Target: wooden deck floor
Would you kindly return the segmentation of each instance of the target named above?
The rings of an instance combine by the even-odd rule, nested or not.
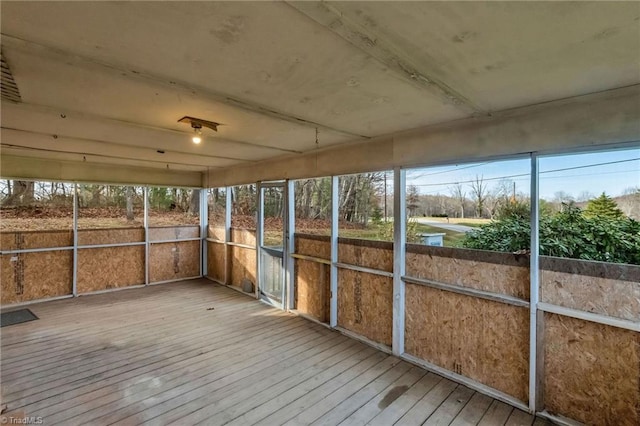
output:
[[[37,304],[28,307],[41,319],[28,323],[6,327],[1,330],[2,403],[7,405],[5,416],[41,416],[45,425],[175,424],[238,425],[299,425],[303,424],[326,425],[448,425],[526,425],[547,423],[523,412],[302,318],[276,310],[238,293],[205,280],[195,280]]]

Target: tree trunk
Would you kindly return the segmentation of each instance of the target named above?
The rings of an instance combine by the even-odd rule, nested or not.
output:
[[[26,181],[14,181],[13,189],[12,194],[8,196],[4,203],[6,206],[13,205],[27,205],[31,204],[34,200],[34,182]]]
[[[189,210],[190,214],[194,216],[198,214],[200,206],[200,190],[193,189],[192,191],[189,206]]]
[[[133,187],[127,187],[126,190],[126,213],[127,221],[133,221],[134,219],[133,198],[134,194]]]

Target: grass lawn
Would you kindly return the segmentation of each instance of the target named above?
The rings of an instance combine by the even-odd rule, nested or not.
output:
[[[477,227],[491,222],[491,219],[479,218],[450,218],[447,222],[447,218],[437,217],[416,217],[410,219],[418,219],[418,218],[434,222],[448,223],[462,225],[472,227]]]
[[[420,234],[425,233],[445,233],[443,241],[445,247],[457,247],[459,242],[464,238],[465,233],[456,232],[439,228],[434,227],[427,225],[418,223],[415,225],[416,229],[416,233]]]
[[[372,240],[393,241],[393,237],[392,224],[387,224],[387,226],[383,225],[371,225],[365,229],[340,229],[339,232],[340,237]],[[464,233],[457,232],[446,230],[428,225],[416,223],[415,222],[410,226],[414,227],[414,234],[431,233],[445,233],[444,240],[444,246],[449,247],[457,246],[460,241],[464,238]]]

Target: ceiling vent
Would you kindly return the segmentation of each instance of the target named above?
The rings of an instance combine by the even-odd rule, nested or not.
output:
[[[3,54],[0,54],[1,58],[1,69],[2,73],[1,78],[1,99],[16,102],[21,102],[21,98],[19,90],[16,84],[8,64],[7,63]]]

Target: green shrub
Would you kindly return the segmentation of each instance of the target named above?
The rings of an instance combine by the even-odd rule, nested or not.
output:
[[[610,214],[594,215],[593,210],[586,214],[577,207],[567,204],[560,213],[542,215],[539,222],[540,244],[540,254],[543,255],[619,263],[640,264],[640,222],[627,217]],[[530,231],[529,216],[520,206],[504,214],[497,220],[469,232],[460,244],[464,247],[476,249],[509,252],[530,250]]]

